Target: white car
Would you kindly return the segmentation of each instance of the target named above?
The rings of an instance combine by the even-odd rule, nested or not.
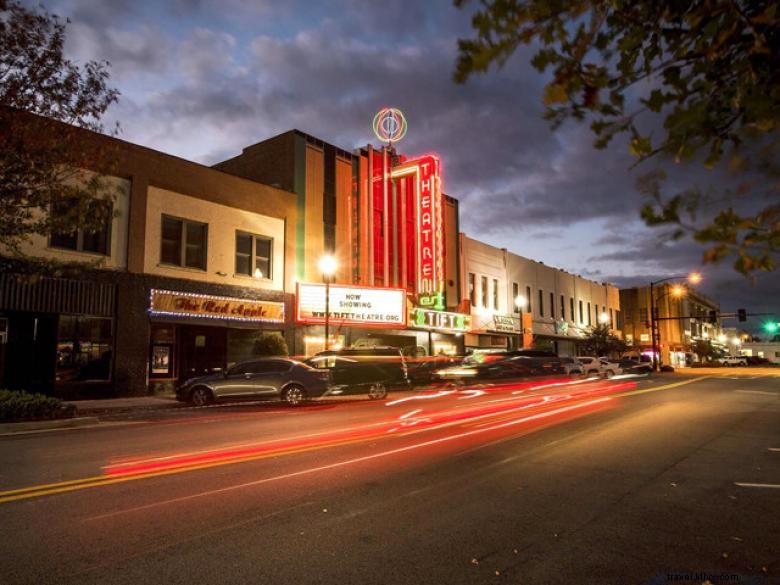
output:
[[[581,356],[576,358],[582,365],[583,374],[586,378],[592,375],[601,376],[601,367],[598,359],[594,357]]]
[[[609,378],[615,375],[619,375],[623,373],[623,369],[621,367],[619,363],[610,361],[606,358],[603,357],[598,359],[600,366],[600,374],[605,377]]]
[[[743,356],[724,356],[716,360],[720,363],[725,366],[748,366],[747,359]]]

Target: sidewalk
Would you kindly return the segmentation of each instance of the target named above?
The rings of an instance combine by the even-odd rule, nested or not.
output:
[[[107,399],[81,400],[65,401],[69,404],[75,405],[77,409],[77,416],[107,414],[145,410],[169,409],[183,406],[183,404],[177,401],[174,395],[165,395],[126,397]]]

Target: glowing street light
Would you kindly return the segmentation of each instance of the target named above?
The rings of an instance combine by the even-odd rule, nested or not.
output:
[[[698,272],[692,272],[687,275],[682,275],[672,276],[656,281],[650,281],[650,322],[653,362],[653,370],[656,371],[659,365],[658,354],[658,347],[656,331],[656,323],[655,308],[656,302],[654,296],[654,289],[655,285],[672,280],[686,280],[691,284],[697,284],[701,282],[703,276]],[[673,288],[671,295],[679,297],[684,293],[684,287],[677,285],[682,291],[676,295]]]
[[[600,314],[598,319],[601,324],[606,325],[610,321],[608,313],[604,312],[600,313]]]
[[[319,261],[318,266],[325,282],[325,341],[324,345],[326,352],[329,348],[329,286],[333,276],[335,274],[338,264],[334,256],[330,255],[323,255]]]

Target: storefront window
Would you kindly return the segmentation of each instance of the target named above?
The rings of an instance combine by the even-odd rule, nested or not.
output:
[[[61,315],[59,319],[57,351],[57,381],[73,381],[106,380],[110,379],[112,353],[112,319],[83,316]]]

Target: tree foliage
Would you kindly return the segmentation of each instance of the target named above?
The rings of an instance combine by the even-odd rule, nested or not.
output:
[[[97,231],[111,215],[115,192],[104,177],[83,171],[95,168],[96,163],[109,161],[111,157],[105,146],[99,146],[97,141],[86,141],[80,128],[99,132],[103,130],[100,120],[107,108],[118,99],[118,91],[108,87],[108,63],[91,61],[80,67],[64,57],[63,51],[67,22],[43,9],[28,9],[15,0],[0,0],[0,246],[5,254],[19,257],[24,255],[22,244],[35,234],[46,236],[52,232],[73,233],[77,230]]]
[[[628,346],[623,340],[613,334],[607,324],[599,324],[590,328],[587,336],[582,343],[582,348],[587,355],[600,356],[607,356],[620,354],[626,350]]]
[[[464,83],[471,75],[505,63],[524,44],[535,48],[531,64],[541,72],[551,70],[551,78],[544,90],[545,116],[555,128],[568,119],[589,120],[596,148],[605,148],[617,134],[628,133],[630,152],[641,162],[661,154],[678,162],[697,160],[709,168],[720,166],[746,178],[734,192],[713,196],[693,187],[670,197],[662,194],[660,176],[655,176],[655,186],[641,214],[648,225],[671,225],[676,238],[688,233],[705,247],[704,261],[715,262],[736,254],[734,268],[744,274],[775,269],[780,242],[780,166],[777,153],[780,142],[780,5],[774,0],[542,0],[482,0],[472,19],[475,38],[460,40],[454,80]],[[749,195],[758,205],[744,205]],[[460,7],[469,0],[455,0]]]
[[[259,356],[286,356],[289,354],[288,347],[285,340],[281,335],[275,333],[273,334],[263,334],[255,341],[253,351],[254,355]]]

